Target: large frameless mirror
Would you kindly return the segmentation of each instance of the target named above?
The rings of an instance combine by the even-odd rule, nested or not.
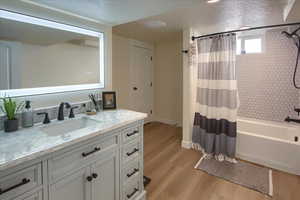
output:
[[[11,12],[0,10],[0,96],[19,96],[32,95],[90,89],[104,88],[104,34],[102,33],[64,24]]]

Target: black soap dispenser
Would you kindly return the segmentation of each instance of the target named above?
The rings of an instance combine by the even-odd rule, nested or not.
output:
[[[31,127],[34,125],[33,112],[33,111],[30,104],[32,103],[30,101],[26,101],[25,104],[25,108],[22,114],[22,127],[26,128]]]

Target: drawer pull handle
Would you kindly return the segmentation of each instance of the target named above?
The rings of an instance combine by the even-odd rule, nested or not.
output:
[[[127,198],[130,199],[133,195],[134,197],[135,193],[139,191],[137,188],[134,188],[134,190],[131,194],[127,194]]]
[[[128,178],[132,176],[140,170],[136,168],[135,168],[132,173],[128,173],[127,176]]]
[[[87,153],[82,153],[82,156],[85,157],[86,157],[96,152],[101,150],[101,148],[99,147],[95,147],[94,150],[91,151]]]
[[[98,174],[97,173],[93,173],[92,176],[92,177],[96,179],[98,176]]]
[[[13,186],[3,190],[0,188],[0,195],[1,195],[10,191],[17,188],[27,184],[30,182],[30,179],[24,178],[21,183],[19,183]]]
[[[138,133],[140,131],[136,130],[131,133],[129,133],[128,132],[127,137],[130,137]]]
[[[139,149],[137,148],[133,148],[135,149],[131,152],[127,152],[127,154],[126,152],[127,156],[130,156],[135,153],[139,151]]]

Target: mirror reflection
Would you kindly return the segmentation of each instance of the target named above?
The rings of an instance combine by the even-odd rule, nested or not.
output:
[[[0,90],[35,88],[43,87],[64,86],[87,84],[96,84],[100,82],[100,65],[99,38],[79,33],[56,29],[38,25],[12,20],[0,18]]]

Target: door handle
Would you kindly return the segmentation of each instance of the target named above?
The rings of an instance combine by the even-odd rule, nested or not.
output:
[[[133,87],[133,90],[138,90],[138,88],[137,87]]]

